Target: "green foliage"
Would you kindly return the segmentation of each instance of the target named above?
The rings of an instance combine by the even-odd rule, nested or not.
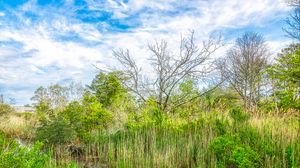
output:
[[[126,124],[125,124],[127,128],[141,127],[151,125],[161,125],[166,122],[167,118],[167,117],[160,109],[155,101],[155,100],[150,97],[147,102],[143,105],[141,113],[133,113],[128,115],[128,120]]]
[[[109,124],[111,124],[112,118],[113,120],[113,115],[108,109],[104,108],[102,104],[98,101],[97,97],[92,95],[88,93],[87,92],[84,96],[82,104],[84,108],[84,113],[82,117],[82,119],[84,126],[88,129],[86,130],[100,129],[107,128]]]
[[[62,147],[54,152],[58,162],[65,162],[73,159],[79,162],[97,163],[96,167],[102,165],[109,167],[215,167],[238,167],[242,168],[271,167],[279,167],[283,165],[290,167],[298,167],[299,163],[296,159],[300,155],[298,141],[295,137],[284,137],[282,131],[279,136],[274,134],[274,128],[256,128],[250,119],[250,115],[237,106],[241,103],[233,89],[221,88],[208,92],[201,97],[197,97],[200,92],[196,88],[193,80],[187,80],[180,84],[174,94],[170,95],[170,103],[165,111],[157,101],[156,97],[149,97],[143,102],[137,102],[127,94],[121,83],[121,75],[117,73],[99,73],[80,99],[68,103],[64,102],[63,108],[55,108],[50,101],[39,101],[36,105],[39,123],[36,133],[36,139],[45,142],[47,146]],[[283,96],[290,96],[290,98],[280,98],[279,91],[287,91],[295,86],[293,81],[283,89],[276,92],[282,106],[291,102],[295,95],[294,92],[284,93]],[[121,110],[126,121],[116,119]],[[70,146],[76,149],[69,152]],[[180,102],[184,104],[177,107]],[[72,155],[75,150],[76,156]],[[278,84],[278,88],[283,87]],[[2,142],[0,138],[0,147]]]
[[[179,89],[180,94],[184,95],[188,95],[188,96],[192,97],[196,95],[197,95],[198,90],[196,88],[195,82],[193,80],[189,79],[187,79],[187,80],[181,83],[180,82]]]
[[[5,115],[11,113],[13,113],[15,110],[10,106],[8,104],[0,103],[0,116]]]
[[[92,84],[88,87],[90,91],[94,94],[100,103],[105,107],[110,106],[113,102],[117,100],[117,99],[124,98],[126,92],[122,85],[120,81],[121,80],[120,75],[120,73],[116,72],[111,72],[111,73],[104,74],[106,73],[100,73],[93,79]]]
[[[98,101],[97,97],[93,95],[88,92],[86,92],[81,102],[74,101],[68,104],[64,110],[59,111],[51,109],[48,105],[42,102],[37,107],[40,120],[40,125],[37,129],[36,133],[38,141],[39,140],[45,141],[51,144],[71,143],[76,137],[81,139],[85,141],[91,138],[91,131],[98,130],[107,129],[110,124],[112,124],[113,118],[113,114],[108,109],[104,108],[102,104]]]
[[[228,88],[219,87],[208,92],[201,97],[199,98],[199,102],[201,102],[200,108],[202,109],[202,111],[224,110],[238,106],[242,104],[239,97],[238,93],[231,88],[230,87]],[[198,102],[192,102],[195,104]]]
[[[233,136],[226,135],[218,137],[210,144],[209,148],[215,153],[215,154],[220,165],[220,163],[227,165],[225,164],[230,164],[229,161],[230,158],[233,150],[236,145],[240,143],[240,139],[238,139],[238,136]]]
[[[286,147],[286,150],[285,155],[286,153],[287,166],[288,168],[292,168],[294,164],[293,162],[294,162],[293,158],[292,157],[293,149],[290,145]]]
[[[42,153],[41,150],[43,144],[39,142],[37,142],[31,147],[23,147],[19,146],[16,142],[10,140],[6,140],[3,135],[0,134],[0,167],[3,168],[41,168],[46,167],[47,161],[48,163],[50,159],[49,155]]]
[[[31,145],[26,146],[20,145],[15,141],[10,139],[6,139],[3,135],[4,134],[0,133],[0,167],[3,168],[47,168],[62,167],[75,168],[79,166],[72,162],[67,162],[62,165],[54,162],[56,162],[52,157],[50,153],[43,150],[44,143],[38,141]]]
[[[300,109],[300,103],[299,98],[300,90],[299,92],[300,80],[300,44],[294,44],[289,47],[281,51],[283,52],[279,55],[279,56],[276,63],[268,69],[267,69],[269,76],[273,79],[276,89],[274,93],[273,94],[277,101],[280,108],[287,109],[289,108]]]
[[[209,148],[213,151],[218,161],[218,166],[233,167],[239,167],[244,168],[249,167],[253,168],[258,167],[262,167],[262,161],[266,156],[270,155],[274,155],[277,151],[272,147],[273,141],[269,136],[265,136],[262,138],[257,129],[253,127],[247,122],[249,119],[249,115],[241,110],[241,108],[234,108],[229,111],[229,115],[233,120],[232,124],[228,124],[225,128],[226,132],[222,134],[217,135],[222,135],[214,139]],[[223,124],[218,123],[219,128],[224,128]]]
[[[260,155],[249,146],[245,144],[241,143],[244,142],[240,139],[239,135],[222,135],[224,136],[217,137],[210,145],[210,149],[214,152],[216,156],[218,161],[218,165],[223,165],[227,167],[234,167],[245,168],[260,167],[260,159],[261,161]]]
[[[144,115],[148,115],[149,116],[149,120],[151,120],[154,124],[158,124],[159,125],[163,123],[163,122],[166,118],[166,117],[161,110],[157,105],[153,99],[149,99],[147,103],[146,108],[144,110]]]
[[[228,130],[228,126],[229,124],[227,120],[223,119],[215,118],[217,119],[213,120],[213,128],[217,133],[219,135],[224,135],[226,134]]]
[[[293,108],[294,109],[300,109],[300,100],[296,97],[298,92],[296,88],[287,88],[283,90],[280,90],[276,91],[276,98],[279,100],[277,104],[280,108],[285,109]]]
[[[240,124],[246,122],[249,118],[250,117],[249,114],[246,113],[242,111],[242,109],[238,107],[234,107],[236,108],[232,108],[229,112],[230,117],[235,121],[233,122]]]
[[[67,106],[65,110],[58,114],[65,119],[76,132],[79,135],[83,133],[81,132],[84,132],[83,124],[82,122],[82,118],[85,113],[85,107],[78,102],[77,101],[73,101]]]
[[[54,110],[50,107],[50,103],[45,101],[40,101],[42,102],[37,103],[35,107],[36,108],[36,112],[38,115],[40,121],[41,119],[41,121],[49,119],[49,117],[53,117],[54,115]]]
[[[277,63],[274,65],[273,66],[271,70],[274,73],[271,75],[277,75],[277,79],[278,79],[282,81],[287,81],[293,83],[300,83],[300,43],[296,44],[293,44],[288,47],[289,48],[284,49],[277,60]]]
[[[54,144],[58,144],[65,143],[72,141],[75,137],[75,132],[73,127],[69,119],[59,113],[59,111],[52,109],[49,102],[41,101],[36,106],[36,111],[38,115],[39,123],[39,124],[36,130],[36,139],[42,141],[46,142],[49,146]]]
[[[233,163],[237,165],[240,168],[251,168],[260,167],[260,157],[257,152],[256,152],[253,150],[248,146],[238,146],[236,147],[235,147],[229,160]]]
[[[44,141],[49,145],[58,144],[62,144],[70,142],[76,137],[76,133],[74,129],[70,123],[71,122],[60,116],[56,116],[58,117],[51,118],[51,120],[46,121],[42,122],[40,126],[37,129],[36,134],[36,138],[39,140]]]
[[[90,132],[94,130],[98,130],[105,129],[112,123],[113,116],[111,112],[103,107],[96,97],[88,93],[86,93],[83,98],[82,103],[75,101],[71,102],[64,110],[60,111],[55,115],[52,115],[47,118],[42,118],[40,121],[40,125],[37,129],[36,133],[38,141],[39,140],[45,141],[49,144],[54,144],[69,143],[77,137],[81,139],[86,140],[91,137]],[[47,111],[50,110],[47,108],[41,108]]]
[[[215,97],[217,103],[216,106],[219,107],[223,107],[223,109],[228,109],[232,108],[236,106],[242,105],[242,102],[240,101],[240,97],[236,91],[232,88],[231,87],[225,88],[219,87],[214,90],[213,93],[216,98]]]

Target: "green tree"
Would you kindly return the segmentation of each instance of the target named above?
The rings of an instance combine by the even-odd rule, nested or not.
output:
[[[111,122],[113,118],[113,116],[111,112],[107,109],[103,107],[103,105],[99,102],[97,97],[88,93],[85,93],[82,103],[82,104],[84,108],[84,112],[82,120],[84,125],[87,130],[100,129],[107,128],[108,126]]]
[[[278,106],[285,109],[291,108],[298,109],[300,108],[299,98],[300,92],[300,43],[296,44],[292,44],[287,48],[282,50],[282,52],[278,57],[275,64],[268,69],[268,73],[272,80],[273,80],[273,84],[275,87],[274,93],[273,94],[276,99],[274,99],[278,101]]]
[[[91,85],[89,86],[88,87],[89,91],[96,96],[97,100],[105,107],[111,106],[113,102],[121,98],[124,98],[126,91],[123,87],[120,81],[121,79],[121,74],[117,72],[104,73],[100,72],[93,80]]]

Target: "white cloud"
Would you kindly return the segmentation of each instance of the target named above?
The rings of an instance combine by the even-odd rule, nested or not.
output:
[[[74,13],[77,9],[72,6],[73,2],[69,0],[64,9],[48,8],[41,8],[37,6],[35,1],[30,1],[18,9],[9,10],[18,18],[14,26],[4,26],[0,27],[0,41],[16,41],[22,44],[22,46],[13,47],[8,44],[4,46],[0,46],[0,60],[5,58],[5,62],[0,62],[0,86],[3,85],[12,88],[6,92],[15,97],[20,101],[27,101],[33,92],[32,89],[40,85],[48,85],[51,83],[61,82],[65,78],[81,81],[84,83],[89,83],[96,71],[91,65],[99,61],[108,66],[113,66],[114,62],[111,58],[112,49],[123,48],[128,48],[138,60],[139,65],[142,65],[145,69],[144,60],[150,54],[146,49],[147,43],[151,42],[155,39],[165,39],[170,41],[170,47],[174,49],[180,39],[180,34],[185,34],[190,30],[195,30],[199,42],[208,37],[209,33],[216,31],[223,31],[229,28],[233,29],[243,27],[248,25],[263,26],[273,19],[280,19],[288,12],[289,8],[280,0],[260,0],[246,1],[234,0],[194,1],[184,0],[180,1],[172,0],[155,0],[151,1],[141,0],[131,0],[127,3],[119,2],[115,0],[109,0],[104,3],[91,0],[87,0],[90,10],[105,10],[113,13],[113,18],[131,24],[137,23],[138,27],[133,28],[128,31],[122,32],[109,31],[110,24],[104,22],[96,23],[85,23],[74,17]],[[289,42],[275,41],[268,42],[274,52],[281,48],[283,43],[285,44]],[[29,11],[38,15],[38,19],[34,21],[24,16],[25,11]],[[75,34],[79,39],[62,40],[57,37],[63,36],[67,38]],[[220,50],[216,55],[223,55],[230,44]],[[26,86],[30,89],[20,90],[13,90],[20,85]],[[30,57],[19,57],[25,53],[29,53]],[[0,12],[0,16],[6,17],[5,14]],[[99,26],[103,30],[99,31]],[[134,19],[126,20],[131,17]]]
[[[278,40],[279,41],[268,41],[267,43],[269,48],[271,52],[271,56],[274,58],[277,54],[281,52],[282,49],[288,47],[288,46],[290,43],[290,41],[286,40],[284,41],[283,39],[282,41]]]

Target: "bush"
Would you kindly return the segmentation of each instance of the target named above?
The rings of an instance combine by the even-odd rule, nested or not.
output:
[[[240,124],[246,122],[249,118],[250,116],[246,113],[244,111],[243,112],[241,108],[237,107],[236,108],[232,108],[229,113],[231,118],[233,119],[235,123],[239,123]]]
[[[225,135],[216,138],[209,147],[215,154],[218,162],[218,165],[224,165],[228,167],[251,168],[260,167],[260,157],[258,153],[253,150],[250,146],[243,144],[241,140],[238,135]]]
[[[84,110],[85,110],[83,106],[78,102],[77,101],[73,101],[67,106],[65,110],[58,114],[60,115],[67,120],[78,134],[79,134],[84,131],[83,127],[82,120],[84,114]]]
[[[49,121],[44,121],[37,129],[36,135],[37,140],[48,142],[46,143],[50,145],[55,144],[61,144],[70,142],[76,137],[76,133],[74,129],[71,125],[69,121],[64,118],[60,116],[58,116]]]
[[[213,120],[213,126],[212,124],[213,129],[217,132],[218,135],[225,135],[227,133],[228,127],[229,124],[227,120],[223,119],[222,119],[217,118]]]
[[[90,93],[86,92],[83,98],[82,102],[73,101],[67,106],[63,109],[59,110],[53,110],[46,104],[41,103],[37,108],[39,119],[40,124],[37,129],[36,134],[37,140],[48,142],[48,144],[62,144],[72,142],[75,138],[79,138],[80,140],[87,141],[91,140],[92,135],[91,134],[93,131],[98,130],[107,129],[110,124],[112,124],[113,118],[113,114],[98,101],[96,96],[91,95]]]
[[[210,145],[209,147],[215,154],[219,165],[228,165],[230,164],[229,161],[231,154],[234,148],[239,142],[239,140],[237,136],[231,136],[225,135],[223,136],[217,137]]]
[[[256,152],[253,150],[248,146],[236,146],[232,152],[232,153],[229,160],[240,168],[251,168],[260,167],[260,157],[257,152]]]
[[[0,167],[3,168],[40,168],[45,167],[45,165],[49,162],[50,158],[50,156],[40,151],[43,145],[44,144],[40,142],[36,142],[32,147],[22,147],[18,145],[15,141],[5,139],[3,135],[1,133],[0,136]]]
[[[106,129],[111,123],[112,125],[113,118],[113,114],[100,103],[97,99],[97,97],[87,93],[84,96],[82,103],[84,110],[83,114],[81,118],[83,125],[86,130],[87,131],[91,131],[96,129],[98,130],[102,129]]]

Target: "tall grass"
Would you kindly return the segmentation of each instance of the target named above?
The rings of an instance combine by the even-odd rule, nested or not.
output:
[[[55,153],[55,157],[60,161],[75,160],[79,165],[87,167],[167,167],[180,167],[184,168],[205,167],[243,167],[242,163],[238,163],[240,159],[244,160],[251,158],[247,152],[253,151],[258,159],[252,162],[256,162],[254,167],[300,167],[300,141],[296,132],[291,132],[287,137],[285,129],[273,129],[268,125],[266,126],[256,127],[248,121],[245,123],[236,122],[231,119],[221,118],[201,119],[191,123],[182,124],[181,126],[163,123],[157,124],[150,124],[117,131],[113,133],[101,132],[96,133],[93,141],[80,147],[80,152],[73,151],[66,154],[64,150],[60,147]],[[239,145],[233,144],[232,148],[227,148],[220,146],[226,150],[222,155],[228,154],[233,155],[232,150],[245,147],[246,151],[237,153],[237,160],[233,161],[231,160],[225,161],[226,157],[220,159],[216,150],[220,144],[215,143],[217,138],[223,138],[224,143],[230,142],[230,137],[237,137]],[[225,163],[230,161],[230,165]],[[251,166],[249,161],[249,168]]]
[[[205,167],[276,167],[290,168],[300,167],[300,148],[299,127],[297,117],[293,116],[259,115],[246,116],[238,113],[233,116],[228,113],[220,113],[217,112],[200,115],[197,119],[189,120],[172,118],[168,118],[162,121],[139,124],[131,124],[119,130],[111,132],[101,130],[92,132],[93,138],[87,142],[75,142],[72,144],[61,144],[48,147],[48,151],[34,152],[26,151],[22,146],[13,148],[8,146],[1,149],[5,152],[0,153],[0,158],[13,161],[19,156],[27,161],[38,159],[40,154],[47,153],[46,163],[39,167],[131,167],[140,167],[144,168],[151,167],[180,167],[184,168]],[[0,127],[10,138],[26,138],[34,135],[33,125],[37,122],[34,116],[27,116],[11,115],[1,120]],[[18,153],[20,148],[24,149],[21,155]],[[6,154],[13,151],[13,155]]]
[[[34,136],[34,128],[38,121],[37,122],[37,118],[36,114],[32,113],[10,113],[10,114],[3,116],[0,117],[0,131],[2,131],[6,136],[17,139],[32,139]]]

